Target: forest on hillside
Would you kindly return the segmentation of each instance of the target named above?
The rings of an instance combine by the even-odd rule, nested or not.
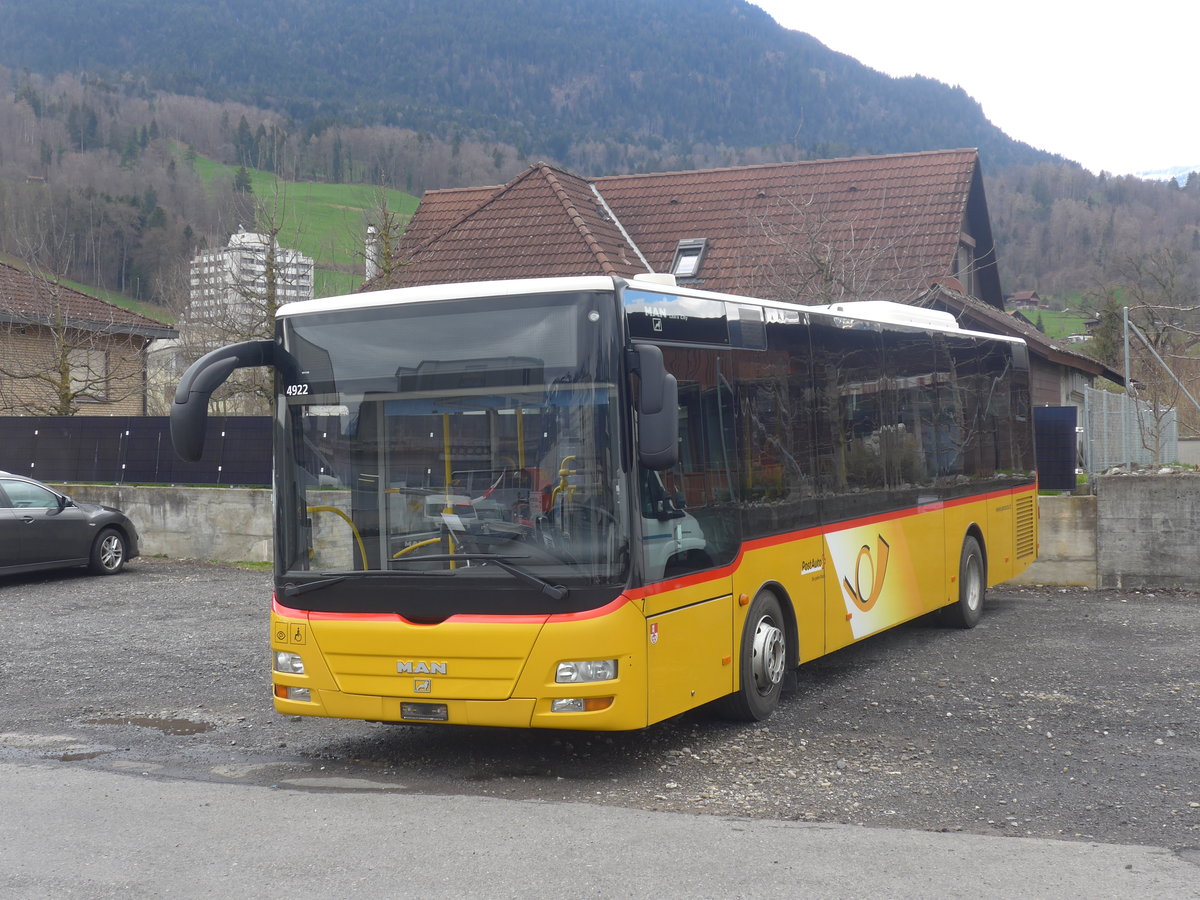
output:
[[[503,183],[534,161],[513,145],[455,137],[447,140],[430,133],[379,125],[360,127],[294,121],[272,110],[117,85],[92,77],[65,75],[47,78],[0,68],[0,252],[23,258],[36,251],[49,271],[160,303],[179,285],[178,269],[198,249],[221,241],[255,212],[231,179],[206,186],[191,165],[194,153],[231,165],[276,172],[282,179],[375,184],[418,194],[432,188]],[[1004,291],[1033,290],[1061,304],[1082,294],[1101,299],[1132,258],[1167,250],[1189,258],[1181,268],[1193,279],[1200,248],[1200,176],[1181,185],[1091,174],[1076,165],[1052,160],[1002,169],[982,155],[986,189]],[[773,162],[796,158],[783,146],[741,148],[696,146],[687,159],[655,159],[660,170]],[[580,175],[599,175],[608,170],[583,168]]]
[[[762,10],[744,0],[285,0],[257,0],[252,5],[196,0],[106,2],[99,17],[91,0],[6,0],[0,7],[0,64],[45,76],[85,69],[126,90],[161,91],[263,108],[319,133],[333,123],[346,127],[392,126],[452,142],[495,142],[593,174],[691,168],[711,164],[727,148],[782,148],[789,158],[812,158],[978,146],[998,169],[1055,158],[1004,135],[964,91],[924,77],[892,79],[826,47],[809,35],[781,28]]]

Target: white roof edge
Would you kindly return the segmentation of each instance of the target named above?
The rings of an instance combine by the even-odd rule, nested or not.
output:
[[[838,303],[804,308],[828,315],[901,326],[952,332],[968,337],[981,337],[1013,343],[1026,344],[1025,340],[1018,336],[963,328],[953,313],[889,301],[846,301]]]
[[[950,313],[944,311],[912,306],[891,301],[871,300],[849,301],[811,307],[811,309],[837,316],[866,319],[889,324],[908,325],[916,327],[932,327],[944,329],[958,329],[957,319]]]
[[[308,314],[477,297],[495,297],[567,291],[611,290],[615,287],[611,276],[573,276],[567,277],[500,280],[443,284],[392,289],[286,303],[277,310],[277,317]]]
[[[613,276],[578,276],[463,282],[393,289],[294,302],[281,306],[277,312],[278,317],[478,297],[496,297],[570,291],[613,290],[616,286]],[[801,312],[916,328],[929,329],[1022,344],[1027,343],[1017,336],[963,329],[951,313],[884,300],[846,301],[834,304],[812,306],[704,290],[682,286],[672,287],[636,275],[622,279],[631,286],[661,293],[670,292],[780,309],[797,309]]]

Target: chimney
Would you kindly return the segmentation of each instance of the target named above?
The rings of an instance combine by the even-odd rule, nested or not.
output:
[[[380,274],[380,262],[379,258],[380,250],[376,227],[372,224],[368,224],[366,230],[365,252],[364,256],[365,264],[365,271],[364,282],[370,282]]]

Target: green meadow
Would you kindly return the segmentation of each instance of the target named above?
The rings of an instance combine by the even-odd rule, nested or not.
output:
[[[1056,311],[1051,310],[1029,309],[1021,312],[1036,325],[1040,323],[1046,335],[1051,338],[1061,340],[1072,334],[1087,334],[1086,322],[1092,317],[1087,313],[1076,310]]]
[[[281,226],[279,239],[282,246],[297,249],[315,260],[314,293],[318,298],[351,292],[361,285],[366,225],[385,199],[389,210],[406,222],[417,208],[418,198],[399,191],[367,185],[335,184],[281,181],[270,172],[248,169],[252,193],[262,202],[266,215]],[[195,172],[210,186],[216,179],[233,181],[237,168],[197,156],[194,161]],[[253,224],[246,223],[247,231]]]

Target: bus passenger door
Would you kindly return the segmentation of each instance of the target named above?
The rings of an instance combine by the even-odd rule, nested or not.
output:
[[[735,609],[732,596],[730,567],[741,545],[740,517],[736,505],[736,462],[733,397],[728,382],[729,362],[726,352],[707,348],[667,348],[662,348],[666,368],[679,383],[679,461],[662,472],[639,468],[637,482],[639,495],[641,559],[647,594],[645,602],[650,721],[658,721],[731,693],[734,688]]]

